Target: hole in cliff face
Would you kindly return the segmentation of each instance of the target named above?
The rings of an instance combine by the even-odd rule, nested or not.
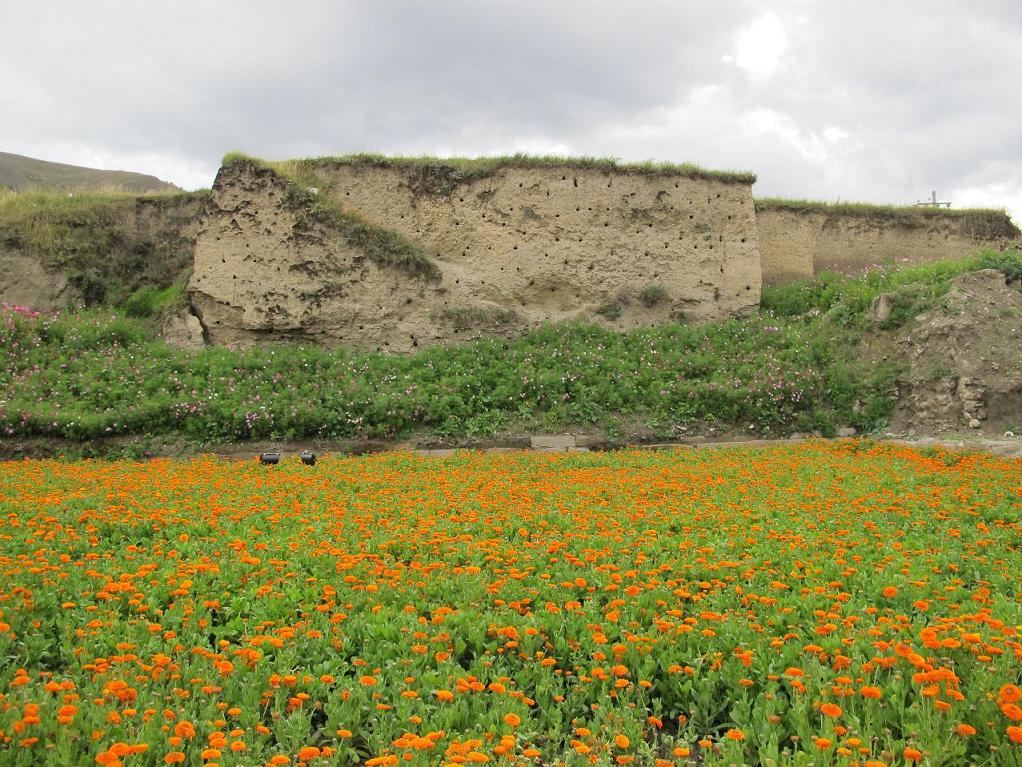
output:
[[[750,285],[746,285],[745,288],[746,291],[750,291],[751,290],[751,286]]]
[[[689,220],[694,219],[694,215],[693,214],[689,214]]]
[[[719,269],[720,273],[724,273],[725,269],[723,264],[722,264]]]
[[[573,185],[576,189],[578,187],[578,183],[577,178],[573,178]]]
[[[745,243],[746,242],[746,238],[741,238],[741,243]]]

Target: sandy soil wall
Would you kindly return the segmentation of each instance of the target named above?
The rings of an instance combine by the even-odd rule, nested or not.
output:
[[[776,209],[757,209],[757,220],[764,285],[775,285],[807,278],[824,271],[857,274],[874,265],[904,265],[971,256],[985,249],[999,250],[1019,242],[1020,233],[1005,214],[966,213],[959,215],[930,211],[899,211],[892,215]]]
[[[326,163],[315,169],[319,195],[375,224],[395,230],[423,250],[438,268],[437,278],[414,277],[393,266],[382,266],[288,200],[287,183],[271,171],[246,163],[222,167],[214,187],[210,213],[198,235],[190,295],[212,343],[244,346],[265,339],[302,339],[321,344],[404,350],[484,333],[509,336],[548,321],[588,320],[621,330],[679,319],[711,320],[751,311],[758,305],[761,281],[756,224],[750,185],[708,179],[562,168],[504,168],[485,178],[438,186],[403,168]]]

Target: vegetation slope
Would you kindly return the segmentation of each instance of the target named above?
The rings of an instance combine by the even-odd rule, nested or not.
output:
[[[140,290],[121,306],[47,315],[7,310],[0,333],[0,433],[5,438],[60,438],[94,451],[95,440],[116,435],[131,437],[141,451],[153,440],[185,440],[207,445],[244,440],[398,438],[413,434],[466,437],[499,435],[503,432],[585,428],[601,429],[612,435],[639,421],[654,436],[670,437],[707,428],[753,430],[765,436],[813,429],[829,435],[844,424],[866,432],[882,428],[893,408],[895,384],[903,368],[898,359],[876,362],[861,358],[856,349],[864,334],[891,331],[939,299],[954,276],[981,268],[998,268],[1015,281],[1022,277],[1022,257],[1013,253],[988,253],[974,258],[892,271],[879,270],[857,279],[824,274],[812,281],[765,291],[761,311],[752,317],[705,325],[670,325],[619,334],[590,325],[548,326],[515,340],[480,339],[405,356],[276,345],[243,351],[220,348],[187,351],[170,348],[158,339],[159,312],[176,298],[165,292]],[[893,309],[882,323],[869,319],[870,304],[880,293],[893,294]]]

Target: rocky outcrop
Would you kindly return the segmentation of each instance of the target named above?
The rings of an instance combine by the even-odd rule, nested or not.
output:
[[[1022,425],[1022,290],[1017,283],[1007,284],[1003,272],[988,269],[965,274],[953,280],[949,291],[932,310],[918,316],[897,333],[894,352],[897,358],[906,361],[908,368],[898,387],[898,400],[891,428],[903,431],[914,429],[922,433],[976,429],[993,434],[1019,430]]]
[[[249,161],[223,166],[214,185],[210,210],[197,239],[190,297],[212,343],[244,346],[267,340],[301,340],[324,345],[403,350],[464,338],[482,332],[509,336],[546,322],[584,320],[624,329],[681,319],[712,320],[752,311],[759,303],[760,267],[750,182],[565,167],[503,167],[484,177],[466,180],[413,168],[324,161],[303,190],[271,169]],[[389,258],[380,244],[403,249],[400,258]]]

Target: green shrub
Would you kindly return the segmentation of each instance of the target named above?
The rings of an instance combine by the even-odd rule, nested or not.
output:
[[[185,301],[186,291],[183,285],[176,284],[160,290],[152,286],[143,286],[125,300],[123,307],[125,312],[131,317],[140,318],[150,317],[167,309],[183,305]]]
[[[668,292],[662,285],[656,284],[654,285],[649,285],[640,292],[639,297],[642,304],[648,308],[651,308],[659,304],[668,299]]]
[[[595,313],[610,321],[618,320],[622,314],[622,308],[619,302],[615,300],[605,302],[595,309]]]

